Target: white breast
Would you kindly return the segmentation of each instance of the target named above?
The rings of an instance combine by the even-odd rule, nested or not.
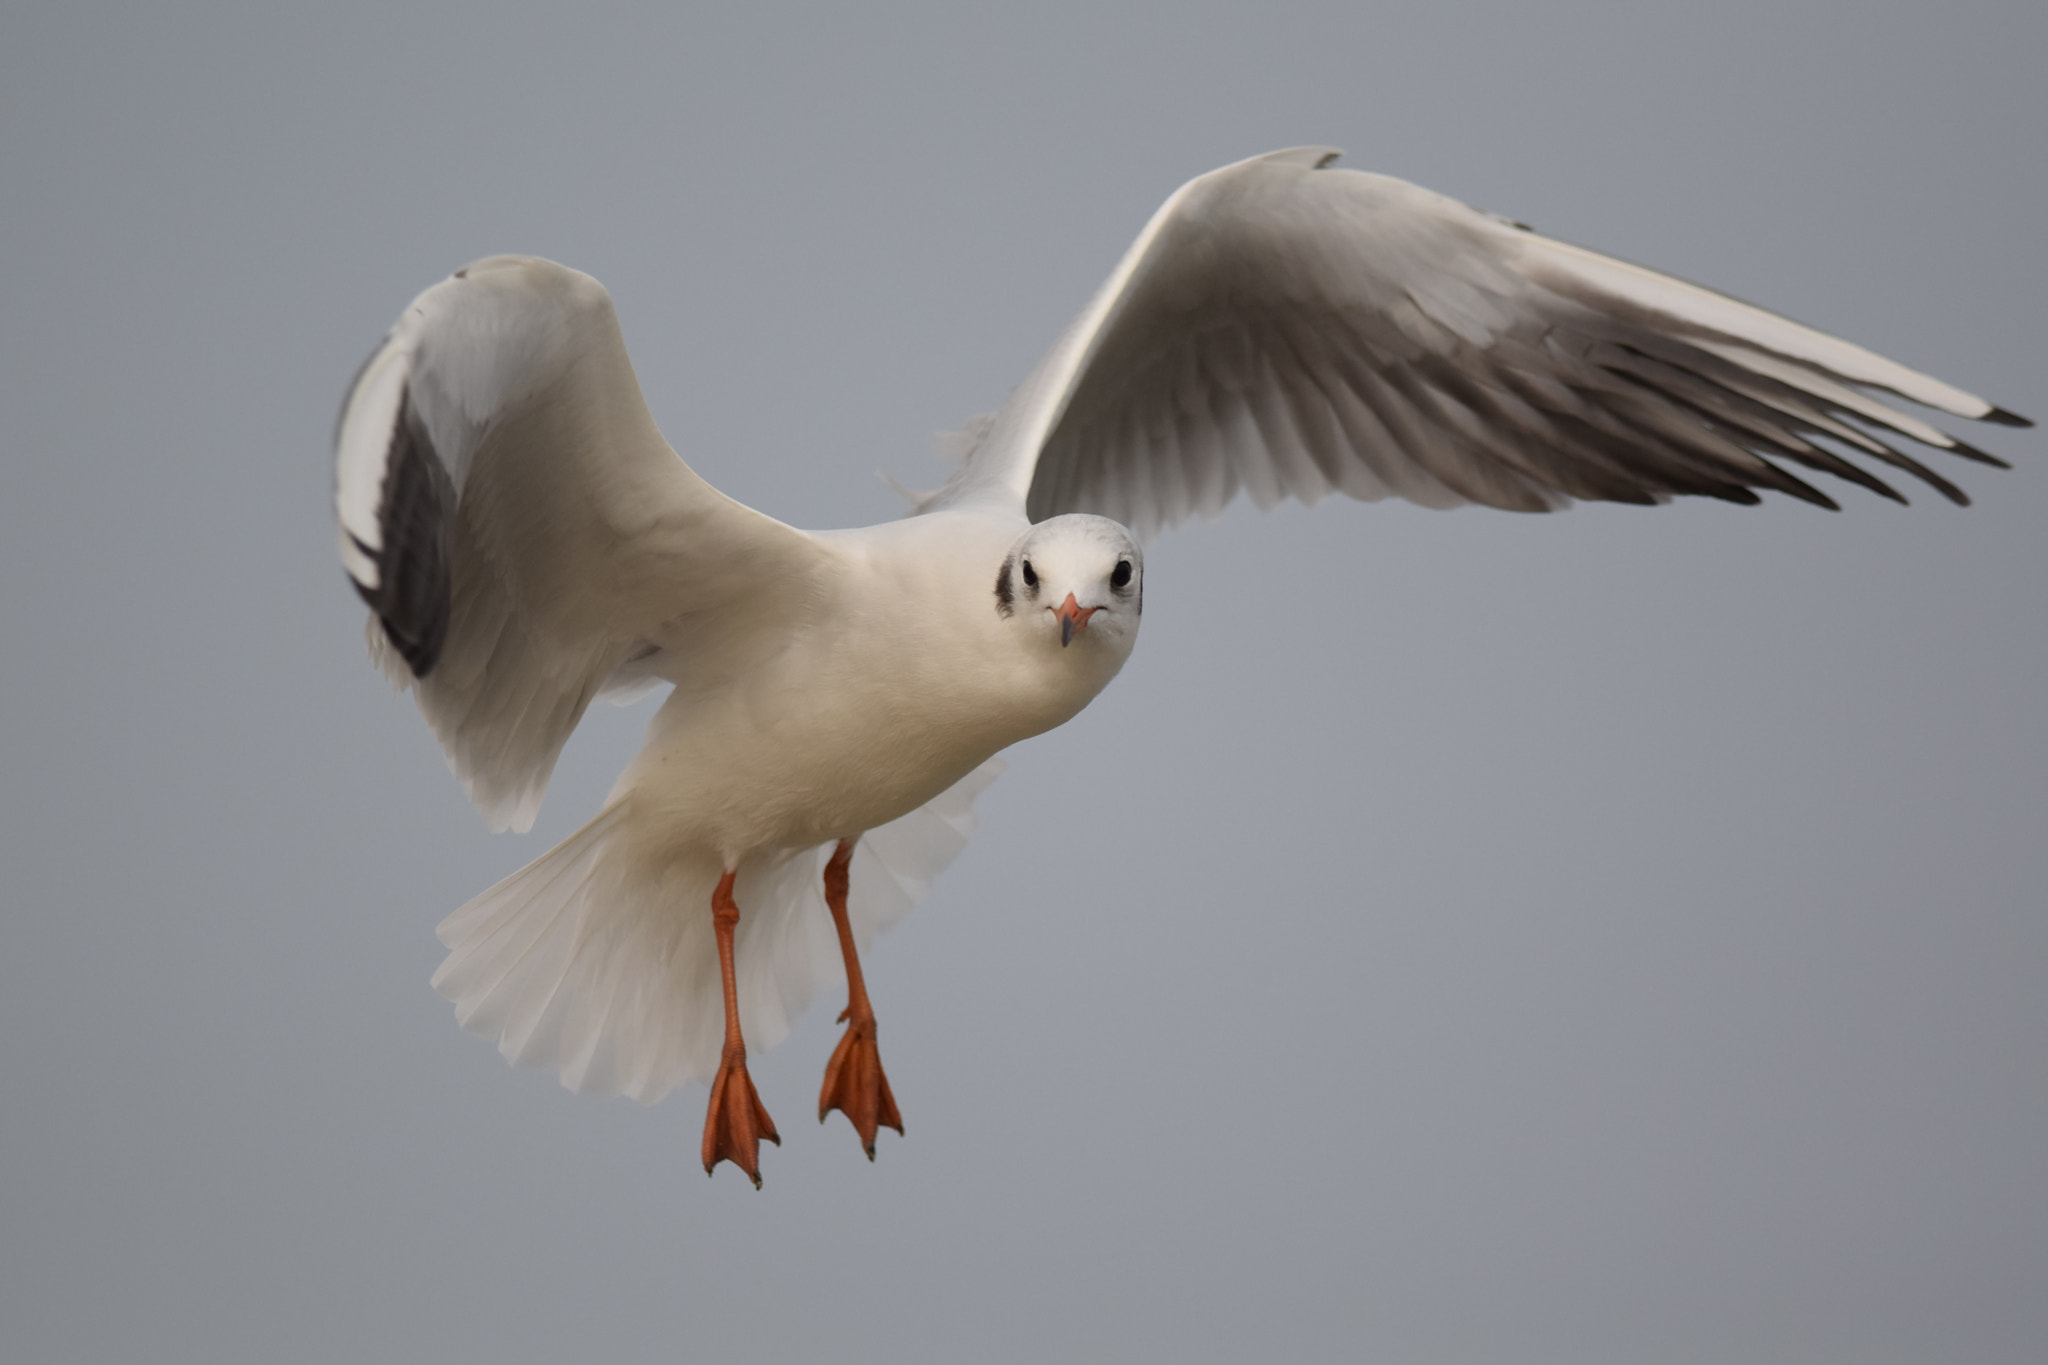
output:
[[[952,513],[820,536],[842,567],[808,621],[777,633],[774,651],[740,672],[711,679],[690,673],[683,659],[678,688],[652,724],[647,745],[619,782],[613,799],[630,796],[647,837],[683,840],[732,860],[757,849],[808,847],[886,824],[933,799],[1004,747],[1069,720],[1105,686],[1123,660],[1090,650],[1047,649],[1044,635],[998,613],[994,582],[1010,547],[1027,526],[1021,518]]]

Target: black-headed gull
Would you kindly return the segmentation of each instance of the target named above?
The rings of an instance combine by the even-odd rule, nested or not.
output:
[[[513,1062],[554,1068],[572,1090],[656,1100],[687,1077],[710,1082],[703,1162],[731,1159],[759,1185],[757,1141],[778,1137],[746,1071],[746,1050],[779,1042],[821,978],[845,971],[848,1028],[828,1066],[819,1112],[846,1111],[872,1158],[877,1125],[903,1127],[878,1057],[857,950],[906,911],[964,844],[974,796],[994,775],[999,750],[1074,717],[1116,674],[1137,640],[1147,537],[1248,494],[1260,507],[1330,494],[1540,511],[1581,499],[1652,503],[1692,494],[1750,503],[1765,489],[1834,507],[1788,464],[1900,496],[1850,456],[1909,472],[1959,503],[1961,491],[1899,449],[1900,439],[2001,464],[1866,392],[1880,389],[1960,417],[2024,426],[2024,418],[1862,349],[1707,290],[1565,244],[1389,177],[1329,169],[1333,150],[1294,148],[1197,177],[1165,202],[1085,310],[976,438],[959,472],[900,521],[848,531],[800,532],[722,496],[674,454],[647,413],[608,294],[591,277],[540,259],[497,256],[456,272],[410,305],[349,390],[336,443],[341,557],[370,611],[371,656],[396,685],[412,688],[455,773],[495,828],[529,828],[563,743],[594,696],[668,682],[675,687],[601,812],[568,840],[449,916],[435,987]]]

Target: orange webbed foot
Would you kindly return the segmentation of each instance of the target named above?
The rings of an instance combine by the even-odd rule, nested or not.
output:
[[[903,1135],[903,1124],[879,1058],[874,1017],[871,1013],[850,1023],[827,1065],[819,1103],[819,1119],[822,1124],[833,1109],[842,1110],[853,1124],[870,1161],[874,1160],[878,1127],[887,1126]],[[841,1014],[844,1021],[850,1010]]]
[[[745,1048],[727,1047],[711,1088],[702,1146],[704,1168],[709,1176],[719,1161],[730,1160],[750,1178],[757,1189],[761,1187],[758,1158],[758,1143],[764,1139],[779,1146],[779,1136],[753,1085],[745,1063]]]

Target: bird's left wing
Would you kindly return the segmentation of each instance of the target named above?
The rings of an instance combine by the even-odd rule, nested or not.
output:
[[[671,650],[695,640],[724,653],[773,633],[811,598],[827,554],[815,539],[729,499],[699,478],[664,441],[643,401],[608,293],[592,277],[538,258],[496,257],[469,266],[418,296],[364,366],[346,398],[337,433],[336,495],[343,565],[371,611],[371,653],[396,684],[412,687],[456,774],[495,828],[529,828],[559,752],[592,697],[621,666],[644,667],[657,638]]]
[[[1832,508],[1833,501],[1784,466],[1821,471],[1894,498],[1900,495],[1847,455],[1908,471],[1959,503],[1962,491],[1899,448],[1907,440],[1993,464],[2001,463],[1863,390],[1878,389],[1966,418],[2026,425],[1988,402],[1863,349],[1703,288],[1554,240],[1393,178],[1329,168],[1333,150],[1307,147],[1253,158],[1191,180],[1162,206],[1092,302],[983,431],[967,464],[919,510],[987,499],[1023,506],[1033,520],[1079,510],[1113,517],[1148,538],[1162,528],[1219,512],[1242,488],[1263,508],[1290,496],[1311,503],[1333,491],[1444,506],[1470,502],[1533,512],[1581,499],[1650,503],[1690,494],[1754,503],[1757,489],[1776,489]]]

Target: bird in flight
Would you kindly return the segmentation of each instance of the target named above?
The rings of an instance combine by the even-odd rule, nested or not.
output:
[[[1074,717],[1121,669],[1139,635],[1148,539],[1247,494],[1260,507],[1330,495],[1543,512],[1581,499],[1650,504],[1690,495],[1754,504],[1768,490],[1834,509],[1813,473],[1905,501],[1875,470],[1906,473],[1960,504],[1965,494],[1904,446],[2002,464],[1872,391],[1967,419],[2027,426],[2016,414],[1858,347],[1714,292],[1552,239],[1402,181],[1330,167],[1335,151],[1302,147],[1241,161],[1191,180],[1164,202],[1098,293],[996,414],[977,423],[959,470],[901,520],[853,530],[799,531],[721,495],[669,448],[644,405],[609,294],[590,276],[538,258],[493,256],[419,294],[357,375],[338,425],[336,493],[342,564],[366,604],[372,661],[416,701],[469,795],[495,828],[529,829],[559,753],[591,701],[673,684],[644,744],[596,816],[557,847],[455,911],[438,930],[449,954],[432,980],[465,1026],[577,1091],[656,1100],[687,1078],[709,1082],[703,1165],[731,1160],[759,1186],[758,1142],[780,1137],[747,1072],[747,1052],[780,1042],[820,981],[846,980],[845,1030],[826,1068],[818,1116],[844,1111],[872,1160],[878,1128],[904,1126],[880,1058],[858,953],[912,905],[960,848],[1001,749]]]

